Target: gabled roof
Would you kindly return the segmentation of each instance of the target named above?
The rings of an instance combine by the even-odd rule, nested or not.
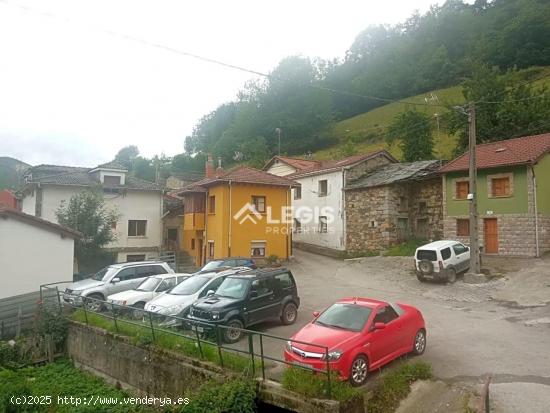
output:
[[[26,174],[26,182],[30,184],[37,183],[55,185],[82,186],[96,186],[100,184],[97,178],[91,172],[98,168],[92,168],[52,165],[39,165],[29,169]],[[125,179],[125,185],[115,186],[119,188],[141,190],[162,190],[159,186],[154,183],[143,180],[127,175]]]
[[[93,169],[107,169],[124,171],[128,171],[128,168],[124,165],[115,160],[108,162],[100,165]]]
[[[207,188],[222,183],[226,183],[230,182],[235,183],[240,183],[288,187],[292,186],[295,187],[301,185],[296,182],[287,178],[271,174],[257,169],[242,165],[240,165],[215,177],[202,179],[185,187],[180,190],[172,191],[178,195],[182,195],[186,193],[201,192],[206,192]]]
[[[282,156],[274,156],[267,162],[263,168],[264,171],[271,167],[275,161],[279,161],[288,165],[292,167],[298,171],[314,167],[319,165],[322,163],[319,161],[307,159],[290,157]]]
[[[374,158],[378,156],[384,156],[392,162],[398,162],[390,153],[385,150],[378,151],[366,154],[350,156],[339,160],[320,161],[319,164],[299,171],[293,174],[287,175],[287,178],[299,178],[305,176],[314,175],[342,170],[343,168],[353,166],[366,160]]]
[[[506,140],[476,145],[476,163],[478,169],[484,169],[507,166],[533,164],[537,162],[542,156],[550,151],[550,133],[528,136]],[[467,152],[445,165],[441,170],[442,173],[457,171],[467,171],[469,168],[469,153]]]
[[[441,161],[437,160],[428,160],[406,163],[395,163],[382,166],[349,183],[345,189],[354,189],[375,187],[413,180],[421,180],[435,175],[441,166]]]
[[[0,206],[0,218],[6,219],[9,218],[15,219],[22,222],[54,232],[56,232],[64,236],[67,236],[73,238],[79,238],[83,235],[81,233],[70,228],[33,216],[11,208]]]

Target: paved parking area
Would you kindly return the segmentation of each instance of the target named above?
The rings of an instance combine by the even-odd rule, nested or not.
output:
[[[487,265],[500,266],[499,272],[509,271],[501,278],[482,285],[464,284],[460,278],[455,284],[420,283],[412,273],[412,257],[375,257],[349,261],[344,261],[295,250],[295,258],[289,265],[296,278],[302,302],[297,323],[291,326],[281,326],[275,322],[257,326],[258,330],[288,338],[311,319],[313,310],[321,310],[340,297],[349,296],[365,296],[415,305],[424,313],[428,332],[428,347],[422,358],[431,363],[436,377],[447,382],[481,382],[487,373],[493,373],[493,383],[515,383],[543,385],[550,401],[550,260],[513,260],[509,262],[494,260]],[[268,340],[265,344],[265,353],[280,357],[284,344]]]

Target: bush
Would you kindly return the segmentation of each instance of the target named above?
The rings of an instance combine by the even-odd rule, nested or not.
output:
[[[303,395],[309,397],[324,399],[328,399],[327,390],[327,375],[321,373],[315,374],[312,372],[301,368],[291,367],[284,370],[282,381],[282,386],[287,389]],[[358,390],[354,389],[349,383],[340,381],[337,377],[337,373],[335,371],[331,376],[331,395],[330,399],[341,401],[345,401],[357,396],[360,394]]]
[[[181,413],[208,413],[213,412],[236,413],[255,413],[257,391],[256,382],[249,380],[237,379],[233,379],[222,384],[208,383],[203,387],[197,395],[194,395],[189,404],[181,409]]]
[[[427,240],[412,239],[403,243],[393,246],[389,248],[385,255],[388,256],[414,256],[416,249],[421,246],[427,243]]]
[[[375,387],[371,396],[367,402],[367,411],[370,413],[392,413],[399,405],[400,401],[406,397],[410,391],[410,385],[417,380],[426,380],[432,378],[431,366],[424,362],[416,362],[412,363],[402,364],[395,369],[381,375],[379,382]]]

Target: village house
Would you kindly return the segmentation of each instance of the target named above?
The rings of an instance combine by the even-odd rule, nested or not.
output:
[[[246,166],[239,166],[226,172],[221,169],[221,164],[215,171],[211,155],[206,162],[206,178],[189,185],[176,192],[184,201],[183,250],[193,258],[198,267],[208,260],[233,256],[251,257],[261,261],[270,256],[276,256],[281,259],[287,259],[291,256],[292,240],[290,217],[284,215],[290,206],[291,188],[298,185],[294,181]]]
[[[543,134],[477,145],[476,165],[478,170],[477,179],[478,225],[481,244],[485,253],[516,256],[539,256],[544,252],[550,250],[550,173],[550,134]],[[469,193],[468,171],[469,155],[465,153],[440,169],[443,174],[444,237],[468,243],[470,234],[469,219],[469,202],[467,198]]]
[[[362,155],[357,155],[334,161],[319,161],[276,156],[263,167],[265,171],[295,180],[301,185],[294,189],[292,194],[294,243],[297,247],[326,255],[339,256],[345,252],[347,239],[346,231],[347,209],[344,188],[347,181],[355,179],[366,172],[388,164],[398,162],[386,150]]]
[[[158,256],[161,249],[163,238],[162,228],[163,200],[163,190],[155,184],[131,176],[125,167],[115,162],[111,162],[91,168],[49,165],[41,165],[30,168],[25,176],[25,184],[19,193],[23,212],[57,224],[56,212],[63,201],[68,202],[73,195],[85,190],[99,190],[103,195],[106,207],[117,210],[119,218],[114,229],[117,238],[104,249],[115,254],[117,262],[144,260]]]
[[[427,240],[441,239],[443,232],[442,194],[441,177],[437,172],[441,165],[440,161],[430,160],[407,163],[393,163],[381,166],[355,179],[347,181],[345,189],[346,221],[346,248],[348,252],[378,251],[412,238]]]
[[[36,292],[41,284],[72,280],[73,276],[74,252],[74,240],[82,235],[76,231],[14,209],[0,206],[0,281],[2,285],[0,289],[0,299],[23,294]]]

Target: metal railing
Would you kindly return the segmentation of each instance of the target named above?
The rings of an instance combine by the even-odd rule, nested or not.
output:
[[[235,353],[244,358],[250,358],[248,365],[251,369],[252,377],[256,377],[257,367],[255,359],[259,359],[262,379],[266,380],[267,362],[282,363],[289,366],[325,375],[326,379],[326,395],[330,399],[334,372],[330,369],[329,348],[322,345],[278,336],[247,329],[234,327],[176,316],[160,316],[153,312],[131,306],[121,305],[91,297],[82,297],[78,295],[60,291],[59,285],[69,282],[60,282],[40,286],[41,297],[51,297],[48,301],[43,300],[43,306],[71,316],[63,310],[67,308],[83,310],[85,325],[93,325],[89,319],[92,314],[112,321],[112,326],[117,333],[124,334],[121,330],[121,323],[132,325],[150,333],[152,343],[157,344],[160,334],[168,334],[193,343],[198,350],[198,354],[201,359],[206,359],[205,350],[208,345],[217,350],[217,361],[222,368],[226,368],[227,361],[223,354]],[[266,340],[273,340],[283,342],[283,349],[287,342],[319,348],[322,357],[316,360],[323,361],[324,369],[318,369],[307,364],[307,360],[299,364],[265,353]],[[223,333],[228,330],[236,331],[247,337],[246,348],[233,347],[224,342]],[[138,318],[134,317],[137,310],[142,316]],[[258,344],[254,344],[257,336]]]

